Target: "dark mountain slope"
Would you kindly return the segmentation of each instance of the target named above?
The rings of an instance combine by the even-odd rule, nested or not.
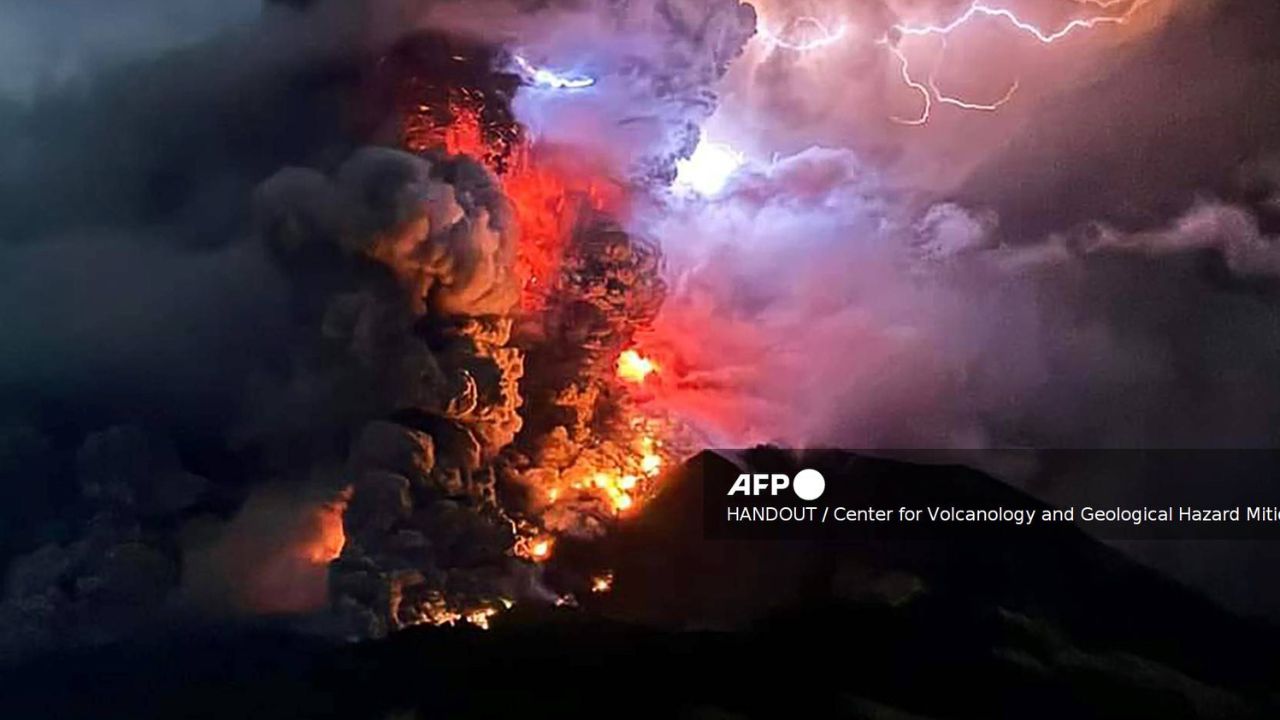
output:
[[[704,541],[698,479],[703,472],[733,470],[706,453],[674,473],[664,494],[606,544],[562,548],[561,575],[607,562],[617,575],[613,593],[585,599],[582,609],[517,607],[486,632],[471,628],[420,628],[361,645],[334,645],[264,628],[208,629],[178,637],[171,633],[89,653],[46,659],[0,676],[5,717],[182,718],[686,717],[691,718],[837,717],[848,718],[1277,718],[1275,636],[1271,629],[1239,620],[1195,594],[1070,528],[1052,528],[1013,544],[997,536],[869,537],[859,542]],[[981,474],[954,466],[926,467],[829,452],[805,458],[830,478],[857,478],[860,497],[882,504],[930,501],[1030,503],[1030,498]],[[788,466],[788,456],[765,451],[747,456],[749,469],[767,471]]]

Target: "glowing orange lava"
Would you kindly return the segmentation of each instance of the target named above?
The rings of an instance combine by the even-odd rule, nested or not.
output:
[[[522,537],[517,539],[515,550],[516,555],[535,562],[544,562],[551,557],[555,541],[553,537],[544,535],[532,537]]]
[[[569,481],[569,487],[564,490],[553,486],[547,490],[547,499],[553,503],[567,492],[572,493],[571,497],[591,496],[600,499],[616,515],[622,515],[636,509],[654,493],[657,477],[664,463],[661,453],[661,442],[654,438],[642,417],[631,423],[631,431],[637,434],[629,441],[611,441],[603,443],[598,450],[583,453],[578,462],[561,474],[561,479]]]
[[[566,254],[578,231],[598,212],[613,221],[627,214],[623,187],[579,156],[532,144],[518,126],[488,120],[483,93],[460,90],[450,92],[447,105],[410,107],[405,120],[404,145],[412,151],[465,155],[481,161],[500,181],[519,234],[513,266],[521,284],[521,310],[526,316],[544,311],[566,282],[565,277],[582,269],[566,266]],[[587,507],[594,518],[610,514],[619,518],[635,513],[656,491],[657,479],[665,465],[676,458],[661,438],[669,438],[670,423],[646,415],[632,402],[642,394],[636,389],[661,368],[651,359],[632,349],[620,353],[613,376],[607,366],[593,365],[596,383],[575,383],[556,400],[571,406],[588,407],[604,394],[614,399],[619,417],[603,425],[582,424],[560,429],[563,447],[573,448],[568,465],[541,465],[529,470],[539,503],[539,516],[514,520],[515,538],[512,554],[531,563],[547,563],[555,553],[557,539],[568,527],[548,519]],[[439,625],[465,623],[486,629],[490,618],[511,605],[509,600],[443,597],[422,607],[420,622]],[[612,571],[593,577],[587,587],[592,593],[606,593],[613,587]],[[577,604],[572,595],[565,595],[556,604]]]
[[[450,108],[455,120],[441,129],[441,142],[450,155],[467,155],[484,160],[489,157],[491,150],[485,140],[479,108],[467,103],[458,103]]]
[[[467,155],[480,161],[501,178],[503,191],[510,201],[520,233],[514,269],[522,285],[521,308],[527,312],[543,308],[561,266],[564,249],[582,212],[617,211],[623,202],[622,189],[569,157],[559,156],[543,147],[536,154],[530,143],[515,129],[486,126],[483,118],[484,96],[478,93],[458,90],[446,109],[444,121],[438,121],[428,107],[419,107],[410,117],[405,129],[405,144],[409,149],[420,152],[439,148],[450,155]]]
[[[313,564],[326,565],[335,560],[341,555],[346,543],[343,518],[353,491],[350,487],[342,490],[336,499],[322,504],[308,522],[311,526],[309,542],[300,548],[300,554]]]
[[[643,356],[635,350],[631,349],[625,351],[619,356],[616,367],[618,377],[628,382],[642,384],[653,373],[659,369],[656,363],[650,359]]]
[[[574,159],[544,147],[536,151],[528,143],[521,143],[513,150],[506,173],[502,175],[503,189],[511,203],[521,234],[514,268],[522,286],[521,307],[527,312],[543,309],[553,289],[563,263],[565,249],[582,215],[599,212],[619,213],[625,201],[621,187]]]
[[[601,594],[607,593],[611,591],[613,586],[614,578],[612,571],[608,571],[592,578],[591,589],[592,593]]]

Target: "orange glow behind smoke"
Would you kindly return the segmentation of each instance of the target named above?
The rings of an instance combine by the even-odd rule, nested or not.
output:
[[[310,612],[324,606],[328,599],[328,564],[340,557],[346,542],[343,519],[352,491],[347,487],[328,498],[299,498],[297,488],[271,485],[260,488],[249,497],[237,514],[205,544],[187,548],[184,563],[184,591],[198,603],[238,612],[261,614]]]
[[[503,187],[512,204],[521,231],[516,260],[516,273],[522,285],[522,308],[528,311],[540,309],[544,306],[562,262],[564,249],[581,213],[615,208],[621,204],[621,192],[617,187],[584,174],[577,174],[563,164],[548,158],[535,161],[529,148],[520,148],[510,170],[503,180]]]
[[[311,529],[308,533],[309,537],[300,554],[315,565],[326,565],[335,560],[341,555],[346,543],[343,518],[351,493],[349,488],[343,491],[338,499],[321,505],[310,518]]]
[[[544,146],[533,146],[518,129],[486,126],[483,94],[456,90],[446,108],[415,107],[406,119],[404,145],[415,153],[433,150],[476,158],[498,176],[519,230],[514,269],[521,284],[521,312],[529,314],[545,310],[562,277],[566,251],[582,219],[598,212],[616,219],[626,215],[625,193],[619,184],[582,159]],[[657,479],[671,455],[660,438],[667,437],[667,424],[628,410],[627,420],[580,447],[572,466],[540,475],[537,485],[546,513],[558,503],[580,503],[584,498],[596,501],[619,517],[637,511],[655,491]],[[545,563],[554,555],[559,528],[539,517],[539,523],[521,523],[512,552],[528,562]],[[661,369],[655,362],[632,349],[619,356],[614,379],[620,385],[640,385]],[[464,621],[485,628],[495,608],[487,606],[476,612],[445,607],[427,612],[422,621],[437,624]],[[607,593],[613,584],[612,572],[592,579],[591,592]]]
[[[447,108],[448,123],[434,123],[426,107],[417,108],[421,114],[411,117],[405,131],[405,144],[410,150],[421,152],[431,149],[442,149],[450,155],[465,155],[479,160],[501,178],[503,191],[510,201],[520,233],[515,264],[516,275],[521,285],[521,309],[534,312],[544,307],[562,262],[564,249],[581,214],[585,212],[619,212],[623,203],[623,192],[618,186],[568,158],[543,149],[536,153],[524,138],[512,136],[512,131],[484,126],[482,114],[484,98],[479,93],[459,91]]]
[[[551,544],[550,540],[539,540],[534,542],[531,548],[531,554],[536,558],[544,558],[548,556],[550,552]]]
[[[553,537],[542,535],[540,536],[518,538],[514,550],[516,555],[534,562],[543,562],[551,558],[555,542]]]
[[[664,465],[661,442],[652,435],[651,423],[640,417],[635,417],[629,431],[635,435],[629,440],[615,439],[605,445],[611,452],[584,453],[573,466],[560,476],[569,483],[567,490],[570,496],[593,496],[605,502],[615,515],[621,516],[640,507],[654,493],[657,477]],[[566,494],[560,488],[554,486],[547,489],[546,495],[548,502],[553,503]]]
[[[488,158],[491,151],[485,141],[479,109],[465,103],[459,103],[451,108],[455,121],[441,129],[441,142],[450,155],[466,155],[484,160]]]
[[[650,374],[658,370],[658,366],[652,360],[641,355],[634,348],[622,352],[617,361],[617,374],[619,378],[631,383],[642,384]]]

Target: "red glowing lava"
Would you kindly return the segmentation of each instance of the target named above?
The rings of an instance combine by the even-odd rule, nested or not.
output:
[[[642,355],[634,349],[628,349],[619,356],[617,363],[617,373],[618,377],[630,383],[641,384],[653,373],[659,369],[657,365],[653,360]]]
[[[483,94],[467,91],[456,91],[442,113],[423,107],[409,117],[405,127],[405,146],[414,151],[441,150],[451,155],[465,155],[478,159],[501,178],[503,190],[511,203],[520,234],[514,269],[521,285],[521,308],[527,312],[543,308],[561,267],[565,247],[583,213],[602,212],[616,214],[622,209],[624,197],[622,188],[599,173],[553,148],[532,146],[518,126],[503,127],[485,123]]]
[[[504,507],[516,536],[509,553],[533,565],[553,562],[561,539],[600,533],[606,522],[635,515],[656,492],[662,470],[681,457],[666,418],[649,417],[642,404],[660,369],[653,360],[626,345],[634,330],[649,323],[664,294],[658,251],[620,228],[629,210],[623,186],[606,171],[577,154],[532,141],[511,115],[486,106],[488,98],[476,90],[435,91],[428,102],[406,107],[403,143],[409,151],[425,154],[465,155],[482,163],[493,173],[508,201],[518,235],[513,267],[521,288],[516,346],[527,370],[517,391],[523,394],[525,422],[511,458],[504,458],[511,482],[529,490],[530,507]],[[484,627],[490,615],[515,602],[507,597],[457,598],[438,592],[438,603],[419,603],[417,622],[432,624],[468,623]],[[612,585],[612,574],[598,576],[578,591],[605,594]],[[572,594],[560,598],[572,605]]]

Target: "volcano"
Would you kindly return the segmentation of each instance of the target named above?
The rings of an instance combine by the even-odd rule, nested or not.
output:
[[[1073,529],[1052,530],[1019,546],[921,536],[908,541],[842,545],[703,540],[697,478],[714,466],[741,468],[718,455],[704,452],[673,472],[664,489],[627,528],[603,542],[562,549],[561,557],[610,561],[616,569],[612,592],[589,599],[579,608],[519,607],[494,619],[489,632],[469,626],[409,628],[385,640],[337,646],[267,626],[211,627],[185,635],[143,638],[99,650],[52,657],[5,671],[7,717],[273,717],[362,718],[493,717],[514,712],[535,717],[646,717],[745,718],[822,716],[856,718],[1270,718],[1278,709],[1273,686],[1280,662],[1275,631],[1226,612],[1196,593]],[[867,497],[911,501],[901,488],[928,482],[933,500],[1036,502],[994,478],[957,466],[927,466],[829,451],[806,460],[826,474],[849,473]],[[795,462],[785,453],[761,448],[744,456],[748,470],[773,471]]]
[[[0,717],[509,717],[1210,718],[1277,718],[1280,529],[1280,198],[1280,6],[1272,0],[284,0],[121,0],[106,19],[92,0],[0,4],[0,690]],[[1174,498],[1206,511],[1173,523]],[[940,509],[943,520],[915,523],[913,508]]]

